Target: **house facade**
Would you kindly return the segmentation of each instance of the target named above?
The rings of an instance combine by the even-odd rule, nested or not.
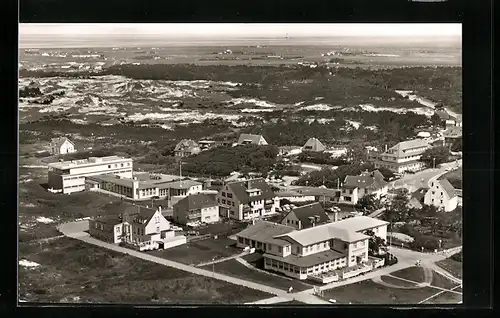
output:
[[[418,171],[424,168],[424,163],[419,161],[422,154],[431,147],[427,141],[420,139],[416,139],[398,143],[398,144],[388,149],[379,156],[377,160],[374,160],[375,168],[386,168],[397,173],[403,173],[407,171]]]
[[[220,211],[222,216],[232,219],[241,220],[249,220],[276,213],[276,208],[279,207],[279,200],[275,195],[271,188],[262,177],[258,179],[252,179],[244,181],[232,182],[224,185],[217,195],[216,199],[220,207]]]
[[[173,220],[180,224],[186,225],[190,223],[215,223],[219,221],[219,207],[215,200],[210,195],[204,194],[193,194],[195,195],[190,195],[182,199],[173,206]]]
[[[382,174],[378,170],[374,170],[376,171],[363,173],[359,176],[346,176],[342,189],[341,195],[338,203],[354,205],[357,204],[360,199],[366,195],[374,194],[378,198],[387,193],[388,189],[388,183],[384,179]]]
[[[241,134],[238,140],[237,144],[240,145],[245,145],[249,144],[258,145],[268,145],[267,141],[266,141],[262,135],[246,134]]]
[[[430,187],[427,191],[424,198],[424,203],[428,205],[432,205],[438,208],[442,209],[447,212],[452,211],[457,208],[458,204],[458,197],[454,188],[449,181],[445,178],[441,178],[430,182]]]
[[[117,244],[124,242],[136,246],[141,250],[147,250],[171,247],[186,243],[186,238],[182,236],[176,236],[174,231],[171,229],[170,224],[161,213],[161,207],[155,210],[146,207],[132,206],[129,208],[125,209],[123,213],[119,215],[102,217],[89,220],[89,234],[100,239]]]
[[[368,244],[369,236],[363,233],[370,230],[385,240],[386,234],[387,222],[367,217],[356,217],[336,222],[315,226],[301,230],[288,226],[264,221],[260,221],[237,234],[237,247],[253,247],[264,252],[264,269],[282,273],[287,276],[299,279],[306,279],[310,276],[326,273],[332,273],[332,275],[339,275],[338,270],[347,271],[362,269],[369,262],[368,253]]]
[[[73,153],[77,151],[75,144],[66,137],[63,137],[59,138],[53,138],[50,143],[50,153],[53,155],[57,155]]]
[[[115,156],[109,156],[107,157],[91,157],[87,159],[69,161],[65,162],[50,163],[48,166],[48,186],[53,189],[62,190],[63,195],[85,190],[85,178],[90,176],[103,175],[117,175],[124,178],[132,179],[133,161],[131,158],[127,158]]]

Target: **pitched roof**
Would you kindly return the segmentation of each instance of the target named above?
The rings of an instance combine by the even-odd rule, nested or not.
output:
[[[388,184],[383,178],[383,175],[377,170],[374,171],[369,173],[363,173],[359,176],[346,176],[343,187],[346,188],[367,188],[376,190],[381,188]]]
[[[198,147],[198,144],[194,141],[190,139],[183,139],[177,144],[174,150],[175,151],[184,151],[192,149]]]
[[[270,186],[265,181],[262,177],[257,179],[253,179],[244,181],[232,182],[227,184],[226,186],[231,189],[234,194],[239,201],[243,204],[248,204],[250,201],[250,197],[246,190],[250,189],[257,189],[261,190],[262,194],[256,196],[252,196],[252,201],[259,200],[264,200],[273,198],[275,196]]]
[[[325,150],[327,148],[316,138],[309,138],[309,140],[304,144],[303,149],[308,151],[321,152]]]
[[[250,141],[251,144],[259,144],[260,139],[264,137],[262,135],[246,134],[241,134],[239,138],[237,143],[239,144],[243,144],[246,141]]]
[[[120,214],[112,214],[99,217],[98,217],[91,220],[97,221],[100,223],[111,225],[113,226],[118,224],[122,223],[122,219]]]
[[[351,231],[357,232],[366,230],[385,225],[390,223],[379,219],[366,216],[357,216],[355,217],[349,218],[341,220],[332,224],[333,226]]]
[[[422,201],[425,196],[425,195],[428,190],[429,189],[425,188],[422,187],[415,191],[411,194],[411,198],[414,198],[418,200],[419,202]]]
[[[164,188],[183,189],[187,189],[194,186],[202,185],[202,183],[192,180],[178,180],[180,181],[175,181],[160,183],[156,183],[156,187],[164,189]]]
[[[259,221],[254,224],[249,226],[245,229],[237,234],[236,236],[250,239],[255,240],[261,242],[269,243],[282,246],[289,245],[287,241],[279,239],[275,239],[274,237],[277,236],[295,231],[295,229],[291,227],[279,224],[266,221]]]
[[[277,236],[275,238],[287,239],[287,238],[291,239],[295,241],[303,246],[307,246],[313,244],[330,240],[335,238],[341,240],[345,242],[354,242],[368,238],[369,236],[335,226],[338,222],[334,223],[329,223],[292,232]]]
[[[308,228],[314,226],[310,218],[314,218],[316,215],[319,216],[319,221],[315,224],[318,225],[330,222],[330,220],[328,216],[319,202],[314,203],[295,208],[286,215],[288,215],[292,213],[299,219],[302,224],[302,228]]]
[[[407,151],[412,149],[424,147],[429,147],[429,143],[427,141],[420,139],[415,139],[413,140],[403,141],[388,149],[387,153],[395,154],[399,157],[403,157],[405,156]],[[416,155],[418,153],[412,153],[412,155]]]
[[[126,208],[123,212],[124,219],[128,222],[133,222],[141,224],[147,224],[153,216],[157,210],[155,209],[149,208],[142,206],[136,205],[138,206],[130,206]]]
[[[319,196],[325,196],[334,197],[339,196],[340,191],[335,189],[324,188],[316,187],[300,187],[300,188],[293,190],[299,193],[304,195]]]
[[[190,195],[182,199],[175,204],[176,207],[186,210],[191,210],[204,209],[202,208],[217,206],[217,204],[214,199],[214,197],[206,194],[193,194],[195,195]]]
[[[63,143],[67,141],[71,143],[74,147],[74,143],[66,137],[62,137],[58,138],[52,138],[51,143],[52,144],[56,144],[54,145],[58,147],[62,146]]]
[[[450,119],[452,118],[447,112],[440,110],[436,110],[434,113],[439,116],[442,120]]]
[[[437,180],[441,186],[445,191],[450,199],[456,196],[457,195],[455,189],[446,177],[442,177]]]

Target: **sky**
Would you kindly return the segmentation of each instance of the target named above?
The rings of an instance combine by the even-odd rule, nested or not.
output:
[[[407,37],[461,37],[461,24],[276,24],[217,24],[213,23],[193,24],[182,24],[178,23],[170,24],[135,24],[131,23],[125,24],[106,23],[96,24],[49,24],[21,23],[19,29],[20,38],[38,36],[72,37],[94,35],[101,35],[125,36],[134,35],[172,37],[217,37],[221,38],[228,37],[284,37],[287,33],[290,38],[295,37],[352,36]]]

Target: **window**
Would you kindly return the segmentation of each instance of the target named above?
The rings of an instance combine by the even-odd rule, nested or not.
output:
[[[121,167],[125,167],[124,166],[123,162],[122,164],[120,164]]]
[[[235,206],[234,202],[231,202],[232,206]]]
[[[222,192],[222,196],[225,197],[226,197],[226,193],[224,192]]]
[[[98,229],[98,223],[95,223],[95,228]]]
[[[327,246],[327,242],[324,242],[323,244],[323,248],[326,248]]]
[[[280,247],[278,249],[280,254],[281,252],[282,254],[282,247]]]
[[[290,220],[286,220],[288,221],[285,223],[289,224],[290,222]]]
[[[431,186],[431,187],[435,185],[434,184],[432,181]]]
[[[298,245],[296,248],[296,253],[299,254],[300,254],[300,248]]]
[[[230,198],[232,198],[232,196],[233,198],[232,193],[227,193],[227,197]]]
[[[226,202],[227,201],[223,199],[222,202],[222,204],[225,204]]]
[[[443,200],[440,200],[440,203],[443,204]]]
[[[441,197],[443,194],[443,192],[441,192]]]
[[[111,168],[111,165],[108,165],[108,168]]]
[[[160,232],[160,228],[158,225],[156,228],[156,232],[159,233]]]
[[[120,231],[120,227],[116,227],[116,233],[118,233],[119,235]]]

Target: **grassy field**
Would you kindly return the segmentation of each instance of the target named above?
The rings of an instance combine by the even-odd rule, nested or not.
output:
[[[423,269],[421,267],[417,267],[413,266],[415,267],[410,267],[391,273],[391,275],[397,277],[409,280],[416,282],[424,282],[424,278],[425,278]]]
[[[455,188],[457,188],[461,189],[462,187],[462,179],[463,181],[462,172],[463,168],[460,168],[446,173],[444,176],[445,177],[446,177]]]
[[[439,287],[447,289],[451,289],[456,287],[459,285],[454,282],[450,280],[438,273],[434,272],[433,273],[433,277],[431,285],[437,287]]]
[[[37,244],[21,243],[19,247],[20,260],[23,259],[40,264],[36,267],[19,267],[19,284],[20,299],[32,302],[126,303],[161,303],[165,304],[210,303],[242,303],[255,301],[273,296],[266,293],[208,278],[149,262],[126,255],[92,246],[79,241],[68,238],[61,238],[45,244],[41,247]]]
[[[248,268],[234,259],[215,264],[214,266],[210,265],[202,267],[207,270],[214,270],[216,272],[258,283],[277,288],[285,290],[292,286],[295,291],[301,291],[312,288],[312,286],[307,285],[297,280],[270,274]]]
[[[462,301],[463,300],[463,296],[455,293],[449,292],[444,292],[432,298],[423,303],[426,304],[456,304]]]
[[[153,255],[174,261],[186,264],[191,264],[196,265],[202,263],[211,261],[214,259],[218,259],[231,256],[242,252],[242,250],[234,246],[235,241],[229,239],[224,237],[220,237],[217,239],[208,239],[194,242],[164,250],[160,250],[149,252]]]
[[[458,278],[462,278],[463,269],[462,264],[462,263],[449,258],[435,263],[439,266],[454,276]]]
[[[440,291],[430,287],[426,287],[415,289],[399,289],[387,287],[376,283],[370,280],[360,282],[324,291],[324,298],[329,299],[335,299],[339,303],[368,304],[415,304]]]
[[[381,275],[381,280],[384,282],[394,285],[404,287],[412,287],[416,285],[413,283],[398,279],[390,276],[384,276],[386,275],[382,276]]]

